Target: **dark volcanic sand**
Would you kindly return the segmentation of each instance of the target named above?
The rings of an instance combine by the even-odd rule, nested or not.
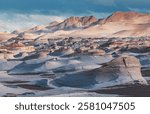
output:
[[[129,86],[123,86],[121,87],[117,86],[119,87],[115,86],[117,87],[112,87],[111,89],[109,88],[108,90],[108,88],[101,90],[94,91],[97,93],[104,94],[115,94],[122,95],[128,97],[150,97],[150,85],[131,85]]]
[[[22,88],[33,90],[41,90],[42,91],[51,89],[53,88],[48,87],[44,87],[35,85],[25,84],[18,84],[17,86],[21,87]]]

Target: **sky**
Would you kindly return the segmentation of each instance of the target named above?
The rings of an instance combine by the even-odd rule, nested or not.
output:
[[[135,11],[145,13],[149,13],[150,11],[150,0],[0,0],[0,31],[12,31],[16,29],[25,29],[30,28],[37,25],[43,25],[48,23],[52,21],[57,21],[61,22],[64,19],[71,16],[85,16],[92,15],[97,17],[98,18],[103,18],[108,16],[112,13],[118,11]]]

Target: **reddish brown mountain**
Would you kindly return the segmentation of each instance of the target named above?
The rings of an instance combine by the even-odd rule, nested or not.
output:
[[[71,29],[82,28],[88,26],[93,23],[97,21],[97,19],[93,16],[87,16],[83,17],[72,17],[68,18],[58,25],[59,27],[57,28],[61,29],[65,29],[66,30]]]
[[[144,14],[135,12],[116,12],[114,13],[110,16],[107,18],[106,19],[107,22],[112,22],[124,20],[129,20],[141,17],[146,15],[148,14]]]
[[[26,31],[27,33],[41,34],[41,36],[37,36],[45,39],[46,38],[71,37],[94,37],[133,37],[150,36],[150,14],[145,14],[134,12],[116,12],[111,15],[110,16],[103,19],[99,19],[97,20],[94,16],[76,17],[71,17],[66,19],[62,22],[61,23],[55,22],[53,22],[48,25],[44,27],[35,27],[37,28],[33,30],[35,31],[29,30],[31,31]],[[32,36],[32,34],[27,34],[30,35]]]

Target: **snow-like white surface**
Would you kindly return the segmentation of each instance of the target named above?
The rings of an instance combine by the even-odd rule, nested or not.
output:
[[[93,90],[97,90],[101,89],[105,87],[109,87],[119,85],[133,84],[137,81],[142,84],[147,84],[146,80],[150,79],[141,77],[140,67],[123,68],[121,64],[118,70],[113,69],[113,67],[105,67],[104,63],[108,63],[114,60],[114,58],[106,55],[104,56],[79,55],[71,57],[53,56],[49,56],[36,59],[31,59],[22,61],[18,61],[12,60],[11,61],[3,60],[0,61],[0,69],[1,67],[0,76],[0,96],[3,96],[9,93],[13,93],[19,96],[54,96],[58,97],[65,96],[71,97],[76,96],[81,96],[79,97],[86,96],[88,97],[95,96],[99,97],[104,96],[110,96],[104,94],[90,93],[86,91]],[[49,88],[51,89],[42,91],[37,89],[34,90],[34,87],[43,88]],[[133,63],[129,63],[125,63],[130,66],[135,64]],[[27,88],[21,87],[19,85],[27,86]],[[141,58],[141,61],[146,60],[143,58]],[[109,95],[112,96],[119,96],[117,95]],[[33,87],[29,88],[28,85]]]
[[[15,67],[15,66],[20,64],[21,63],[23,62],[21,61],[10,61],[4,60],[0,60],[0,71],[5,71],[10,70]]]

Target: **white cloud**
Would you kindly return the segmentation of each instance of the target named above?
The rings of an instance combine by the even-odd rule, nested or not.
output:
[[[17,13],[5,12],[1,12],[0,15],[1,13],[0,18],[0,31],[8,31],[10,32],[15,30],[22,29],[22,30],[26,29],[39,25],[44,25],[49,23],[50,22],[55,21],[59,21],[59,22],[63,20],[65,18],[61,16],[46,15],[40,14],[25,14]]]
[[[140,12],[150,13],[150,9],[143,9],[139,8],[141,9],[137,8],[127,8],[131,11]]]
[[[27,14],[12,12],[4,12],[0,11],[0,32],[7,31],[7,32],[11,32],[15,30],[23,30],[28,29],[34,27],[38,25],[45,25],[53,21],[57,21],[60,22],[67,18],[71,16],[85,16],[92,15],[98,18],[102,18],[106,17],[110,15],[110,13],[108,13],[89,11],[86,13],[85,14],[73,15],[73,13],[65,13],[65,12],[61,15],[62,14],[58,13],[54,15],[46,15],[39,13],[33,13]],[[56,16],[57,15],[59,16]]]

